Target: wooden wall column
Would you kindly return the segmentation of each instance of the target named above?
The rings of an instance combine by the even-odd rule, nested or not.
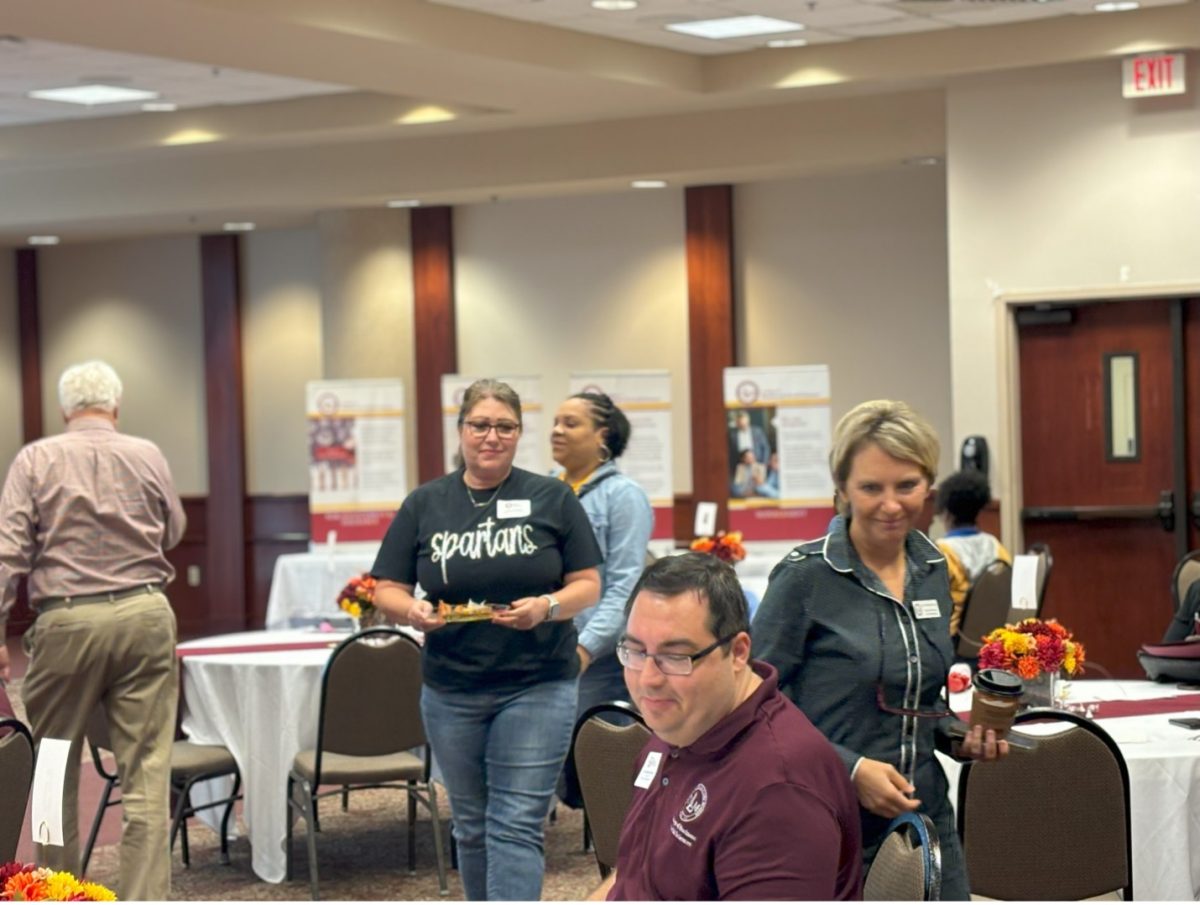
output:
[[[693,483],[692,506],[676,506],[676,538],[691,538],[695,501],[719,502],[718,529],[727,527],[726,501],[729,495],[726,416],[723,405],[723,369],[735,364],[732,185],[689,187],[685,190],[686,250],[688,289],[691,439]]]
[[[237,631],[247,626],[246,552],[244,511],[245,491],[245,441],[240,309],[241,289],[238,236],[221,234],[201,236],[202,301],[203,305],[208,472],[207,523],[207,567],[202,579],[207,591],[206,630],[218,632]]]
[[[23,441],[29,443],[41,438],[44,433],[42,410],[42,394],[39,317],[38,261],[36,248],[16,249],[16,269],[19,349],[22,403]]]
[[[415,400],[418,449],[418,481],[423,483],[445,474],[442,423],[441,375],[457,372],[452,211],[451,207],[414,208],[411,218],[411,244],[414,291]]]

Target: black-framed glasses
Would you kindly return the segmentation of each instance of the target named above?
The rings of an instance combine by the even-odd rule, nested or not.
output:
[[[693,654],[685,654],[667,653],[651,654],[646,651],[628,647],[624,641],[618,643],[616,650],[617,658],[623,666],[635,671],[643,671],[648,660],[653,660],[659,671],[665,675],[686,676],[692,673],[696,662],[735,638],[738,631],[716,641],[707,647]]]
[[[884,687],[884,660],[886,648],[885,627],[886,616],[880,611],[878,620],[880,648],[879,670],[875,689],[877,706],[880,711],[893,715],[924,719],[938,719],[954,715],[948,708],[934,708],[930,709],[899,707],[890,706],[886,701]],[[941,700],[949,700],[946,684],[948,680],[948,667],[941,652],[933,645],[941,663],[944,678]]]
[[[491,430],[495,430],[498,438],[503,439],[511,439],[520,431],[520,424],[510,421],[504,421],[492,422],[484,420],[470,420],[464,422],[464,426],[474,438],[481,439],[485,438]]]

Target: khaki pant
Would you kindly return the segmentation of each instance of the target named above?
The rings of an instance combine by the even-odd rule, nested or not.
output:
[[[64,846],[37,846],[38,865],[79,874],[78,805],[79,764],[88,717],[99,702],[105,709],[121,787],[123,818],[118,896],[125,900],[166,900],[170,889],[169,819],[170,765],[177,699],[176,622],[166,597],[160,593],[146,593],[111,602],[68,605],[40,613],[28,642],[32,655],[22,691],[35,742],[45,737],[72,740],[63,797]]]

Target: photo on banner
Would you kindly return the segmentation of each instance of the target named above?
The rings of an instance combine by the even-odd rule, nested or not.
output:
[[[520,398],[522,411],[522,430],[514,461],[515,466],[537,474],[546,474],[549,468],[544,440],[549,431],[544,431],[542,379],[540,375],[522,375],[512,376],[498,375],[493,378],[513,387]],[[457,417],[466,391],[481,375],[444,374],[441,379],[441,393],[443,417],[443,452],[445,473],[455,472],[460,463],[456,458],[459,450]]]
[[[306,386],[310,480],[310,545],[357,543],[375,545],[381,540],[407,491],[404,392],[403,382],[393,379],[310,381]]]
[[[654,519],[651,541],[668,541],[673,548],[674,528],[674,497],[671,407],[671,376],[668,370],[608,370],[600,371],[572,372],[569,379],[569,393],[591,392],[607,394],[624,413],[630,422],[631,431],[628,444],[618,463],[620,471],[637,483],[646,493],[653,509]]]
[[[829,370],[825,365],[724,369],[724,401],[727,417],[729,500],[729,530],[741,531],[745,540],[778,540],[797,541],[823,535],[833,514],[833,483],[829,473],[828,456],[832,435]]]

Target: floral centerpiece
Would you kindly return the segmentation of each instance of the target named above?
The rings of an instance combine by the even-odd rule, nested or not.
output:
[[[712,555],[723,561],[731,564],[742,561],[746,555],[746,551],[742,543],[742,532],[736,531],[727,533],[721,530],[715,537],[706,536],[695,539],[690,546],[691,550]]]
[[[102,885],[76,879],[72,874],[14,861],[0,865],[0,901],[116,901],[116,896],[112,891]]]
[[[1045,620],[1029,618],[1014,624],[1009,624],[994,630],[983,638],[984,643],[979,655],[979,668],[1001,668],[1017,674],[1025,681],[1028,690],[1027,699],[1032,702],[1050,704],[1054,703],[1054,680],[1061,674],[1071,677],[1081,674],[1086,657],[1084,645],[1073,637],[1072,633],[1054,619]]]
[[[352,578],[339,593],[337,601],[339,608],[352,617],[356,624],[363,627],[378,624],[382,621],[382,613],[374,606],[374,597],[377,580],[367,572]]]

